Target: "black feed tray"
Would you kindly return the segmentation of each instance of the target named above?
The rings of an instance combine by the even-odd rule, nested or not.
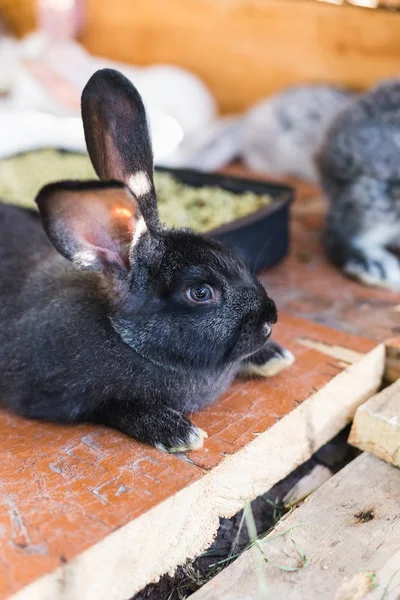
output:
[[[217,186],[234,193],[240,194],[249,191],[260,195],[268,194],[275,200],[271,204],[246,216],[205,233],[222,242],[240,256],[253,272],[259,272],[275,265],[288,254],[289,246],[289,209],[294,197],[294,191],[291,187],[262,181],[242,178],[226,175],[212,174],[186,169],[174,169],[158,167],[156,170],[169,173],[182,182],[193,187],[212,186]]]

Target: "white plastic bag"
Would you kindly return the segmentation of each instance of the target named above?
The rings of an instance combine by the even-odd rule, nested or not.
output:
[[[174,66],[160,65],[140,68],[90,56],[77,42],[61,39],[58,43],[44,32],[36,32],[21,42],[9,39],[0,48],[0,82],[9,87],[9,98],[0,102],[0,123],[2,134],[0,142],[0,158],[16,153],[50,146],[84,152],[85,148],[83,129],[80,123],[80,95],[87,81],[96,70],[107,67],[116,68],[126,75],[137,87],[145,103],[152,133],[155,161],[159,162],[172,154],[184,139],[206,129],[215,119],[217,112],[215,101],[205,85],[194,75]],[[6,52],[8,61],[3,60]],[[3,67],[6,63],[12,67]]]

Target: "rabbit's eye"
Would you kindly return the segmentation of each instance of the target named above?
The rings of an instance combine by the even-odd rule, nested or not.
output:
[[[206,284],[198,284],[191,286],[186,290],[185,295],[187,299],[193,302],[198,304],[202,303],[206,303],[210,301],[214,298],[214,293],[211,287]]]

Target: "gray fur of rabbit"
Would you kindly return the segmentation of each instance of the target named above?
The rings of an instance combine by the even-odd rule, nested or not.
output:
[[[112,426],[139,440],[169,451],[184,451],[202,447],[205,434],[184,415],[199,410],[215,400],[240,372],[269,376],[292,362],[292,355],[269,339],[277,316],[276,307],[259,282],[233,253],[212,239],[183,230],[167,230],[159,221],[153,179],[153,159],[144,106],[136,88],[118,72],[108,69],[93,74],[82,95],[82,112],[87,146],[92,162],[102,181],[54,183],[43,188],[36,199],[40,213],[0,204],[0,358],[1,400],[7,408],[26,417],[61,423],[96,422]]]
[[[314,160],[314,156],[322,141],[325,131],[334,117],[348,102],[352,96],[351,92],[341,88],[327,85],[308,84],[291,87],[264,100],[253,107],[244,117],[241,132],[240,154],[248,167],[257,171],[283,176],[293,176],[312,181],[318,180]]]
[[[334,121],[329,129],[317,159],[322,186],[329,203],[329,208],[324,237],[325,246],[330,259],[342,268],[346,274],[367,284],[400,290],[400,262],[396,253],[400,248],[400,79],[384,82],[371,91],[354,100]]]

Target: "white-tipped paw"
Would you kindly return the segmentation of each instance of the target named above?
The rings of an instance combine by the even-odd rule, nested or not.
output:
[[[191,428],[188,430],[187,435],[172,440],[168,443],[157,443],[156,447],[164,452],[173,453],[182,453],[201,449],[203,447],[204,441],[209,435],[203,430],[191,424]]]
[[[280,351],[273,355],[263,364],[258,364],[254,362],[248,362],[244,364],[241,370],[241,375],[249,377],[271,377],[276,375],[293,364],[295,359],[291,352],[282,348]]]
[[[345,274],[369,286],[377,286],[387,288],[396,291],[400,290],[400,262],[396,256],[392,254],[384,248],[374,248],[363,252],[358,256],[350,258],[344,266],[343,270]]]

